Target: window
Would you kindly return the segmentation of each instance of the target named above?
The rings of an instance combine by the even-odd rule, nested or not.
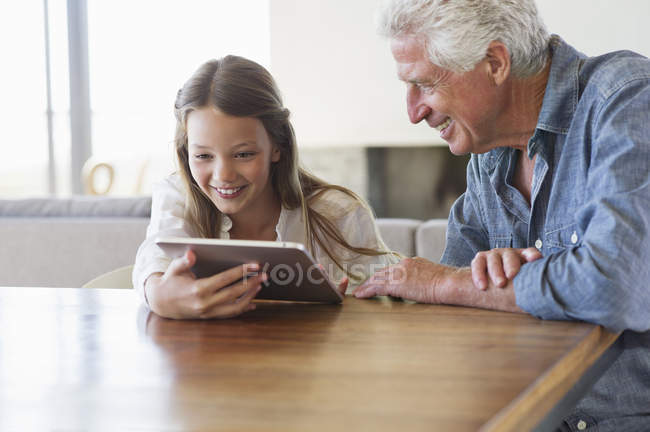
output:
[[[196,68],[206,60],[232,54],[246,56],[268,67],[270,62],[269,0],[186,0],[182,1],[128,0],[68,0],[67,5],[83,15],[87,9],[87,34],[72,32],[69,42],[66,1],[3,2],[0,6],[0,38],[14,42],[5,58],[2,77],[8,91],[0,110],[3,139],[3,157],[0,161],[0,196],[70,194],[72,181],[78,181],[80,173],[71,171],[70,78],[77,79],[76,72],[68,69],[68,42],[82,49],[87,45],[89,100],[90,136],[89,151],[91,162],[108,162],[116,171],[110,194],[144,194],[150,192],[150,184],[173,169],[172,145],[175,123],[172,110],[176,92]],[[48,129],[46,39],[50,45],[49,76],[53,123]],[[52,131],[54,154],[48,154],[48,131]],[[55,162],[55,180],[47,174],[51,159]],[[97,190],[103,190],[105,185],[98,184]],[[48,23],[47,39],[44,23]]]
[[[256,0],[220,1],[191,0],[177,1],[142,0],[136,2],[129,0],[89,0],[88,15],[93,157],[96,161],[106,161],[115,166],[116,174],[113,192],[125,194],[146,193],[148,184],[173,169],[173,141],[175,122],[173,114],[173,104],[178,90],[202,62],[229,54],[237,54],[253,59],[268,68],[270,61],[270,48],[268,2]]]
[[[0,106],[0,132],[2,136],[2,157],[0,161],[0,195],[8,197],[48,194],[64,187],[70,175],[64,172],[69,151],[69,107],[67,57],[67,35],[65,2],[52,2],[46,14],[47,2],[29,1],[25,2],[0,2],[0,38],[3,42],[3,65],[0,71],[3,87],[3,102]],[[49,92],[46,48],[47,43],[51,54],[49,64]],[[51,123],[48,128],[48,92],[50,101],[49,106]],[[53,154],[49,154],[49,141],[57,144],[52,148]],[[47,15],[49,14],[47,40],[45,31]],[[51,177],[49,166],[51,160],[52,164]]]

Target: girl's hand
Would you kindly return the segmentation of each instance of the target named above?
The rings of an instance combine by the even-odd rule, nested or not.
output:
[[[196,261],[196,256],[192,251],[188,251],[184,256],[174,259],[164,274],[160,273],[152,274],[145,283],[145,294],[152,310],[158,315],[169,318],[186,319],[230,318],[256,308],[251,302],[261,288],[261,283],[267,279],[267,275],[263,273],[256,274],[260,269],[258,264],[244,264],[209,277],[197,279],[190,270]],[[248,275],[255,272],[254,276]]]
[[[502,288],[506,286],[509,280],[512,280],[520,270],[522,264],[528,263],[536,260],[542,258],[542,254],[534,247],[522,249],[504,248],[494,249],[477,253],[471,263],[472,280],[474,285],[477,289],[484,290],[488,288],[488,277],[495,286]]]
[[[349,279],[346,275],[338,283],[338,284],[332,281],[332,282],[335,286],[337,291],[343,296],[345,296],[346,291],[349,284]],[[329,276],[325,270],[324,266],[322,264],[318,264],[318,266],[322,271],[325,277],[329,278]]]
[[[337,291],[342,295],[345,296],[346,291],[349,283],[349,278],[346,276],[340,281],[337,287]]]

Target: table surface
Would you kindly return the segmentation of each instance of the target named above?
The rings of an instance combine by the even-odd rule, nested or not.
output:
[[[342,305],[260,302],[257,309],[236,319],[208,321],[175,321],[161,318],[141,307],[133,290],[0,287],[0,430],[127,430],[150,431],[201,430],[428,430],[527,430],[533,428],[618,336],[591,324],[539,320],[529,316],[458,307],[415,304],[386,298],[360,300],[348,297]]]

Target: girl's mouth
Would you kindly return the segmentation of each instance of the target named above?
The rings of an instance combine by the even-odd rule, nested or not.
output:
[[[238,197],[247,186],[246,184],[245,186],[243,186],[232,188],[223,188],[213,187],[216,191],[219,197],[226,199],[232,199]]]

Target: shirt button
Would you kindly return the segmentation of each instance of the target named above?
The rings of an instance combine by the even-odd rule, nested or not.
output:
[[[584,420],[580,420],[577,424],[577,429],[580,430],[585,430],[587,428],[587,424]]]
[[[541,249],[543,245],[542,241],[540,240],[542,239],[537,239],[535,242],[535,246],[538,250],[542,250]]]
[[[576,244],[578,240],[578,237],[577,232],[574,231],[572,235],[571,236],[570,241],[571,239],[572,244]]]

